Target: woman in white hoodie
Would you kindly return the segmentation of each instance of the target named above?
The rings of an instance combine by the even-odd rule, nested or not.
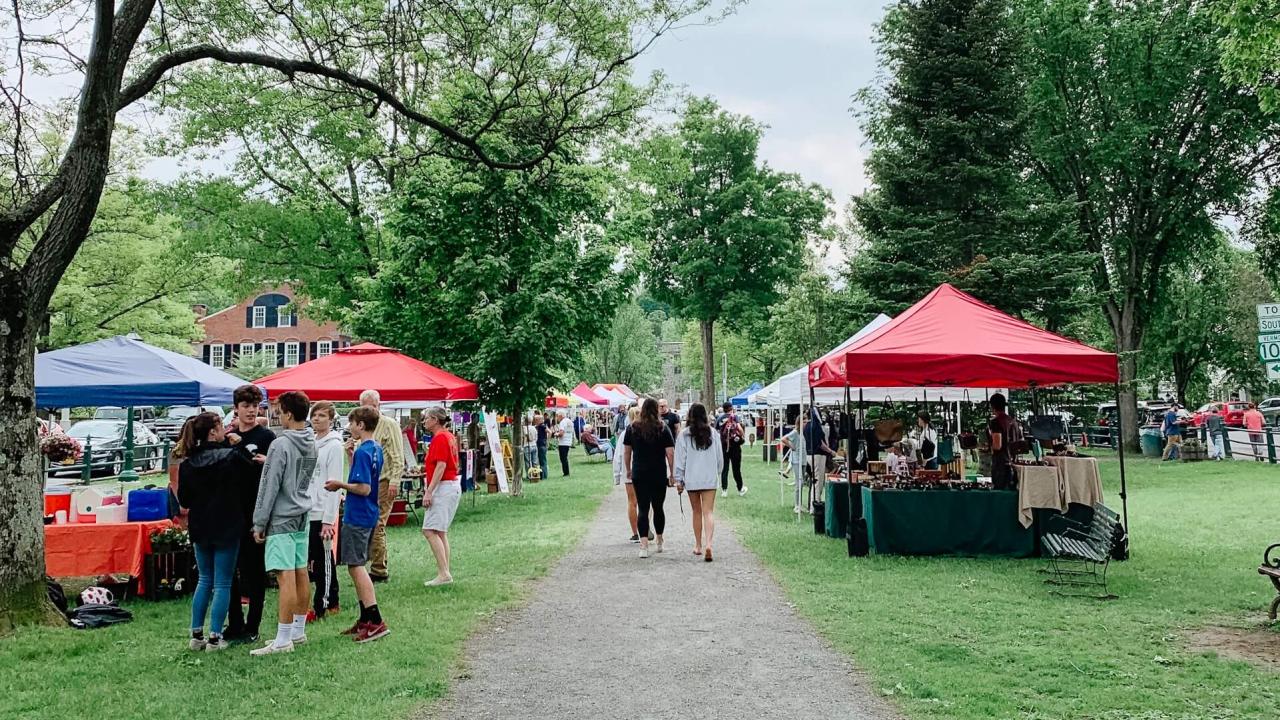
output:
[[[311,419],[317,453],[317,461],[310,489],[312,503],[309,515],[309,563],[310,577],[314,587],[313,612],[316,618],[339,611],[339,594],[333,545],[341,500],[341,492],[324,490],[324,484],[330,480],[344,481],[344,446],[340,432],[333,428],[335,410],[332,403],[325,401],[312,403]]]
[[[713,562],[712,542],[714,533],[714,515],[715,491],[725,464],[725,459],[719,434],[711,427],[705,406],[697,402],[689,408],[687,425],[681,432],[675,443],[674,462],[674,476],[679,492],[688,491],[692,513],[691,517],[695,540],[694,554],[702,556],[706,562]]]

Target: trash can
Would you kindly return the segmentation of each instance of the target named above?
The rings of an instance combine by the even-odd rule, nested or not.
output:
[[[1143,456],[1151,458],[1161,458],[1164,444],[1160,429],[1158,428],[1142,428],[1140,436],[1140,443]]]

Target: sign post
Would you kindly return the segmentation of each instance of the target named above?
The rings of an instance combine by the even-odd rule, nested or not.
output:
[[[1258,348],[1259,358],[1266,368],[1268,380],[1280,380],[1280,303],[1265,303],[1256,305],[1258,321]]]

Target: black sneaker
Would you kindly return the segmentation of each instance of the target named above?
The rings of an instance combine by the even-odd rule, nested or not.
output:
[[[638,534],[633,534],[629,539],[630,544],[631,543],[639,543],[639,538]]]
[[[243,632],[242,633],[232,634],[228,633],[223,636],[224,642],[237,645],[242,644],[257,644],[259,641],[259,636],[257,633]]]
[[[384,583],[389,581],[389,576],[385,575],[370,575],[370,579],[372,583]]]

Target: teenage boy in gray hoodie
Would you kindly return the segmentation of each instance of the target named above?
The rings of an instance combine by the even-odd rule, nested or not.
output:
[[[312,505],[310,487],[317,460],[314,433],[306,425],[310,404],[304,392],[283,393],[278,399],[283,431],[272,444],[265,458],[261,482],[253,515],[253,535],[256,542],[265,543],[266,571],[277,572],[279,621],[277,637],[262,647],[251,651],[251,655],[258,656],[293,651],[294,645],[306,642],[305,628],[310,595],[308,576],[308,515]]]

